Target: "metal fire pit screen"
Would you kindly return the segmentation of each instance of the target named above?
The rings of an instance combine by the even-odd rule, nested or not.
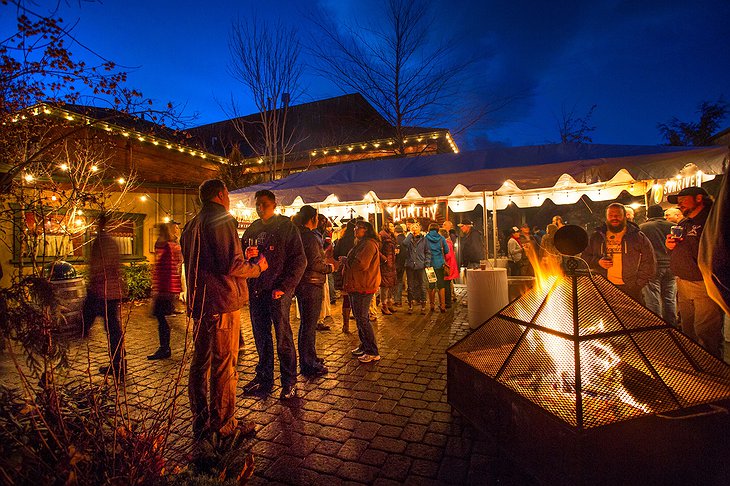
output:
[[[730,397],[730,367],[711,355],[600,276],[572,275],[551,278],[504,308],[475,331],[448,350],[451,359],[456,359],[499,383],[579,430],[585,430],[650,414],[664,413]]]

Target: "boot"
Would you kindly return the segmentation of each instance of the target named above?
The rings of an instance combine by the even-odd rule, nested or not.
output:
[[[342,332],[346,334],[350,332],[349,329],[350,308],[345,309],[347,310],[343,310],[343,321]]]
[[[392,315],[392,313],[389,309],[386,304],[383,304],[381,307],[381,311],[383,315]]]

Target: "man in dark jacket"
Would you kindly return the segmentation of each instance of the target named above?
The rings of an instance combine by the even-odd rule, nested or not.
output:
[[[665,245],[665,241],[673,224],[663,218],[664,214],[662,207],[658,205],[648,207],[647,211],[648,221],[640,225],[640,229],[651,242],[657,263],[656,272],[644,288],[643,295],[646,307],[658,315],[673,326],[677,326],[676,295],[677,288],[675,278],[670,269],[670,260],[668,251]]]
[[[305,204],[295,218],[298,226],[307,264],[303,275],[295,291],[301,318],[298,337],[299,361],[301,374],[305,376],[321,376],[328,373],[328,369],[317,356],[316,347],[316,337],[317,323],[323,302],[326,276],[334,270],[333,265],[326,263],[321,239],[315,231],[318,225],[317,216],[317,210],[311,206]]]
[[[395,298],[395,306],[402,306],[402,300],[403,288],[404,282],[405,266],[408,255],[407,249],[404,245],[405,237],[404,230],[402,226],[399,224],[395,226],[394,230],[396,237],[396,256],[395,260],[396,274],[396,286],[394,300]]]
[[[461,259],[460,266],[470,269],[474,269],[479,268],[480,261],[485,258],[484,241],[482,234],[477,230],[473,228],[473,222],[470,220],[464,220],[459,225],[462,234],[459,245]]]
[[[290,322],[290,307],[296,289],[306,268],[307,262],[299,232],[293,222],[287,217],[275,214],[276,202],[275,196],[271,191],[263,190],[255,193],[256,211],[260,218],[252,223],[246,230],[242,238],[243,246],[247,248],[246,257],[251,258],[263,253],[269,264],[269,269],[261,278],[249,280],[250,302],[249,308],[254,338],[259,358],[254,379],[244,386],[244,394],[269,393],[273,387],[274,373],[274,356],[272,330],[273,326],[276,337],[282,384],[281,399],[288,399],[296,397],[296,354]]]
[[[405,239],[403,244],[407,251],[406,270],[408,290],[408,312],[412,314],[414,301],[421,303],[421,313],[426,314],[426,293],[424,284],[425,276],[425,268],[431,265],[431,255],[429,245],[421,231],[420,223],[416,222],[411,225],[411,231]]]
[[[229,196],[225,184],[219,180],[207,180],[200,185],[199,194],[202,205],[200,212],[186,225],[180,238],[187,279],[187,312],[194,320],[194,349],[189,375],[189,394],[193,417],[193,431],[196,444],[208,439],[212,433],[222,437],[233,436],[236,432],[247,433],[254,431],[254,423],[237,420],[234,416],[236,401],[237,373],[236,369],[239,346],[240,310],[247,300],[246,278],[257,278],[268,266],[263,256],[255,263],[247,262],[244,258],[237,235],[235,219],[229,214]],[[210,388],[210,406],[207,395]]]
[[[656,263],[653,249],[649,240],[639,229],[635,224],[627,222],[624,205],[617,203],[611,203],[606,210],[606,223],[597,229],[590,237],[588,246],[582,256],[592,270],[602,275],[627,294],[643,304],[642,289],[655,274]]]
[[[682,236],[667,235],[665,244],[670,253],[670,267],[677,279],[678,304],[681,321],[682,331],[715,356],[722,359],[722,334],[723,318],[721,308],[708,295],[698,264],[699,244],[713,202],[706,191],[699,187],[692,186],[682,190],[676,195],[671,195],[667,198],[670,203],[677,204],[685,218],[677,225],[682,226]]]

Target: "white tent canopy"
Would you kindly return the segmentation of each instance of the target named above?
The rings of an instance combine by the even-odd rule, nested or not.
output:
[[[728,147],[685,147],[561,144],[525,147],[502,147],[470,152],[356,162],[294,174],[280,180],[236,190],[231,193],[231,200],[240,207],[253,207],[253,195],[259,189],[269,189],[275,193],[280,204],[286,206],[309,204],[320,206],[364,206],[381,201],[421,202],[425,199],[448,199],[451,209],[456,212],[468,211],[480,204],[486,204],[485,210],[502,209],[513,203],[520,207],[541,206],[548,197],[556,204],[573,204],[585,195],[594,200],[613,200],[624,190],[636,196],[646,193],[655,182],[673,179],[690,163],[700,171],[699,180],[706,180],[724,172],[728,157]]]

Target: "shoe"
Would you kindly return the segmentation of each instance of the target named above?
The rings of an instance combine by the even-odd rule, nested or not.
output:
[[[370,314],[369,312],[369,320],[372,321],[376,321],[378,316],[371,312]]]
[[[436,306],[432,305],[430,307],[430,312],[434,312],[435,311],[435,307]]]
[[[386,307],[382,307],[381,310],[382,314],[385,315],[392,315],[392,312]]]
[[[401,307],[402,305],[402,303],[400,302],[395,302],[394,305],[396,307]]]
[[[411,302],[409,302],[408,305],[408,313],[411,314],[413,313],[413,306]]]
[[[389,306],[388,308],[391,313],[392,315],[392,313],[396,313],[397,311],[394,306]]]
[[[267,394],[271,392],[274,384],[269,383],[265,383],[259,380],[259,378],[255,378],[252,380],[243,387],[244,395],[259,394]]]
[[[159,347],[154,354],[147,356],[148,361],[149,360],[153,360],[166,359],[171,357],[171,352],[170,348],[165,348]]]
[[[319,323],[317,323],[316,330],[319,331],[327,331],[331,330],[331,327],[321,322]]]
[[[446,307],[444,306],[442,306],[439,308],[441,313],[445,313],[446,311]]]
[[[421,315],[425,315],[426,313],[426,308],[425,304],[422,304],[421,309]]]
[[[326,375],[329,371],[327,367],[323,365],[321,365],[313,368],[307,369],[301,371],[301,375],[308,377],[317,377]]]
[[[292,385],[288,386],[283,387],[279,398],[282,400],[288,400],[293,399],[297,397],[297,390],[296,385]]]
[[[99,374],[106,376],[111,374],[117,381],[124,382],[125,380],[125,373],[123,372],[120,373],[118,370],[113,370],[111,366],[101,366],[99,369]]]
[[[367,363],[371,362],[378,361],[381,359],[380,355],[376,355],[363,354],[363,355],[358,357],[358,360],[363,363]]]
[[[351,351],[351,354],[354,356],[359,357],[365,354],[365,353],[359,346]]]

